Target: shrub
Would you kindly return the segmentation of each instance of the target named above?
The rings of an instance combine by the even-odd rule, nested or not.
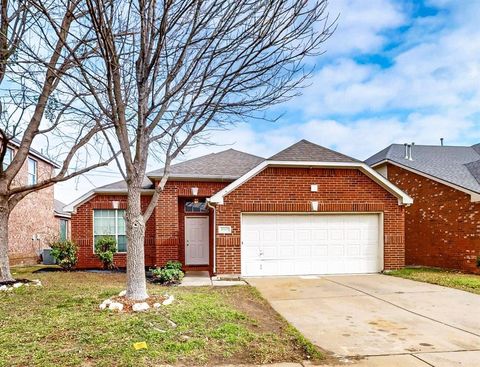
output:
[[[480,268],[480,256],[477,256],[477,267]]]
[[[104,269],[111,269],[115,268],[114,263],[114,255],[117,251],[116,242],[114,237],[108,236],[99,238],[95,245],[95,254],[103,264]]]
[[[166,269],[171,269],[182,270],[182,263],[178,261],[176,261],[170,260],[172,261],[168,261],[164,267]]]
[[[182,269],[181,271],[182,265],[179,261],[170,261],[163,267],[151,269],[152,276],[153,282],[162,284],[167,285],[180,283],[184,276]]]
[[[76,265],[78,260],[77,253],[77,245],[73,242],[69,240],[62,241],[57,241],[50,243],[52,257],[56,260],[57,264],[65,270],[69,271]]]

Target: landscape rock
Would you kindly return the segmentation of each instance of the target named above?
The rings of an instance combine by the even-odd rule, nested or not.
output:
[[[153,306],[155,308],[160,308],[162,305],[159,303],[154,303]]]
[[[142,312],[147,311],[150,307],[147,302],[143,302],[141,303],[136,303],[132,306],[132,310],[135,312]]]
[[[122,311],[124,307],[125,306],[121,303],[117,302],[111,302],[109,306],[109,310],[114,311]]]
[[[1,285],[3,286],[0,286],[0,291],[7,291],[8,289],[9,288],[5,285]]]
[[[112,300],[108,299],[106,300],[104,300],[101,305],[100,303],[99,309],[104,310],[110,306],[113,302]]]
[[[164,305],[168,305],[172,304],[174,300],[174,296],[172,295],[170,295],[166,300],[161,303]]]
[[[121,291],[118,295],[120,297],[124,297],[126,294],[127,293],[126,290]]]
[[[13,284],[13,288],[19,288],[23,286],[23,283],[20,283],[18,282]]]

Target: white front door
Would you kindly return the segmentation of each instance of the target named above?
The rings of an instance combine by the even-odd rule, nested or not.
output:
[[[209,265],[209,217],[205,216],[197,216],[195,217],[185,217],[185,255],[186,265]]]
[[[242,238],[242,274],[246,276],[287,275],[330,274],[373,273],[381,271],[383,267],[383,251],[380,240],[381,236],[379,222],[379,216],[375,214],[350,214],[297,214],[271,215],[243,214],[241,232]]]

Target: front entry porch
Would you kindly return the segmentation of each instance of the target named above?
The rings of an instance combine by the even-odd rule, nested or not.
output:
[[[213,211],[209,209],[205,202],[205,198],[183,197],[178,199],[179,217],[179,247],[178,251],[179,255],[179,259],[187,272],[208,272],[209,276],[213,274],[214,253],[213,246],[213,239],[214,221]]]

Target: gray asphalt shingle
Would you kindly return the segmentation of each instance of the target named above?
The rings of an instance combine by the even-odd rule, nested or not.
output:
[[[358,160],[327,148],[310,142],[304,139],[283,150],[269,158],[269,160],[282,161],[304,161],[327,162],[358,162]]]
[[[393,144],[367,159],[365,163],[371,166],[386,160],[405,166],[469,190],[475,192],[480,193],[480,144],[472,146],[442,146],[414,145],[412,148],[412,160],[405,159],[405,148],[403,144]]]
[[[233,149],[229,149],[221,152],[210,154],[175,164],[171,166],[171,173],[170,177],[173,179],[210,179],[230,181],[234,181],[258,165],[266,159]],[[301,140],[271,157],[269,160],[284,161],[348,162],[358,162],[358,160],[310,142],[306,140]],[[163,175],[163,168],[147,173],[143,183],[143,189],[154,189],[151,179],[158,178]],[[100,187],[95,190],[99,191],[108,191],[127,190],[126,182],[122,180],[117,182]]]

